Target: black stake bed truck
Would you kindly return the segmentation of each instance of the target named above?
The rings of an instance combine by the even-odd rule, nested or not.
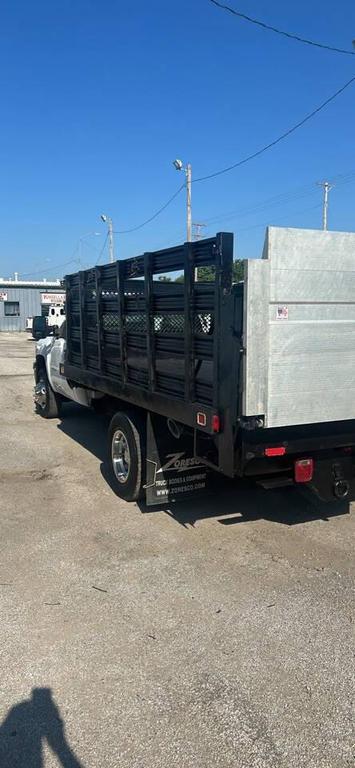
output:
[[[266,487],[297,482],[307,484],[324,499],[353,497],[355,488],[355,234],[270,227],[267,231],[263,257],[246,261],[244,283],[232,284],[233,235],[228,233],[82,271],[66,276],[66,324],[56,339],[40,341],[35,364],[37,410],[45,416],[56,414],[63,399],[72,399],[110,414],[109,453],[114,485],[119,496],[132,501],[144,493],[149,504],[204,488],[207,475],[216,472],[229,477],[256,476]],[[211,267],[215,279],[207,283],[196,279],[199,267]],[[176,273],[184,274],[182,282],[175,282]],[[172,281],[158,280],[172,272]]]

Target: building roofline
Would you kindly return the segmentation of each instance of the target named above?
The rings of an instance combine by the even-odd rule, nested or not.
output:
[[[5,288],[41,288],[43,289],[60,288],[64,289],[60,280],[54,281],[33,281],[15,280],[7,279],[9,280],[0,279],[0,289]]]

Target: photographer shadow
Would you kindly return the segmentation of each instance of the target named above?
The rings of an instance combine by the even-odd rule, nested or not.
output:
[[[43,742],[47,743],[63,768],[84,768],[81,762],[77,759],[66,738],[64,726],[59,710],[53,699],[50,688],[34,688],[29,699],[22,701],[11,708],[0,727],[0,768],[43,768],[44,764],[43,751]]]

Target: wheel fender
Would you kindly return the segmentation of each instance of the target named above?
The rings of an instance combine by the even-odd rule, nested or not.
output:
[[[50,365],[51,353],[49,350],[47,354],[36,354],[36,360],[34,365],[35,369],[36,383],[38,380],[40,370],[44,370],[48,379],[50,385],[54,390],[51,374],[51,367]]]
[[[36,365],[38,372],[41,368],[45,370],[50,385],[54,390],[52,381],[51,370],[51,353],[53,344],[53,340],[51,338],[47,339],[47,338],[40,341],[36,346]]]
[[[39,379],[39,375],[41,370],[47,371],[46,370],[46,363],[45,359],[43,355],[37,354],[36,357],[35,362],[33,363],[34,375],[36,384],[37,383]]]

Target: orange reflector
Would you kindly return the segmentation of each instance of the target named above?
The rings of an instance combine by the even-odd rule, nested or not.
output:
[[[265,448],[264,453],[266,456],[270,457],[281,456],[285,455],[286,451],[286,449],[283,445],[278,447],[269,447]]]
[[[295,483],[304,483],[308,482],[312,480],[314,468],[314,463],[313,459],[309,458],[310,459],[303,459],[295,461],[294,468]]]
[[[214,414],[212,417],[212,431],[216,433],[218,433],[220,430],[220,419],[218,414]]]

